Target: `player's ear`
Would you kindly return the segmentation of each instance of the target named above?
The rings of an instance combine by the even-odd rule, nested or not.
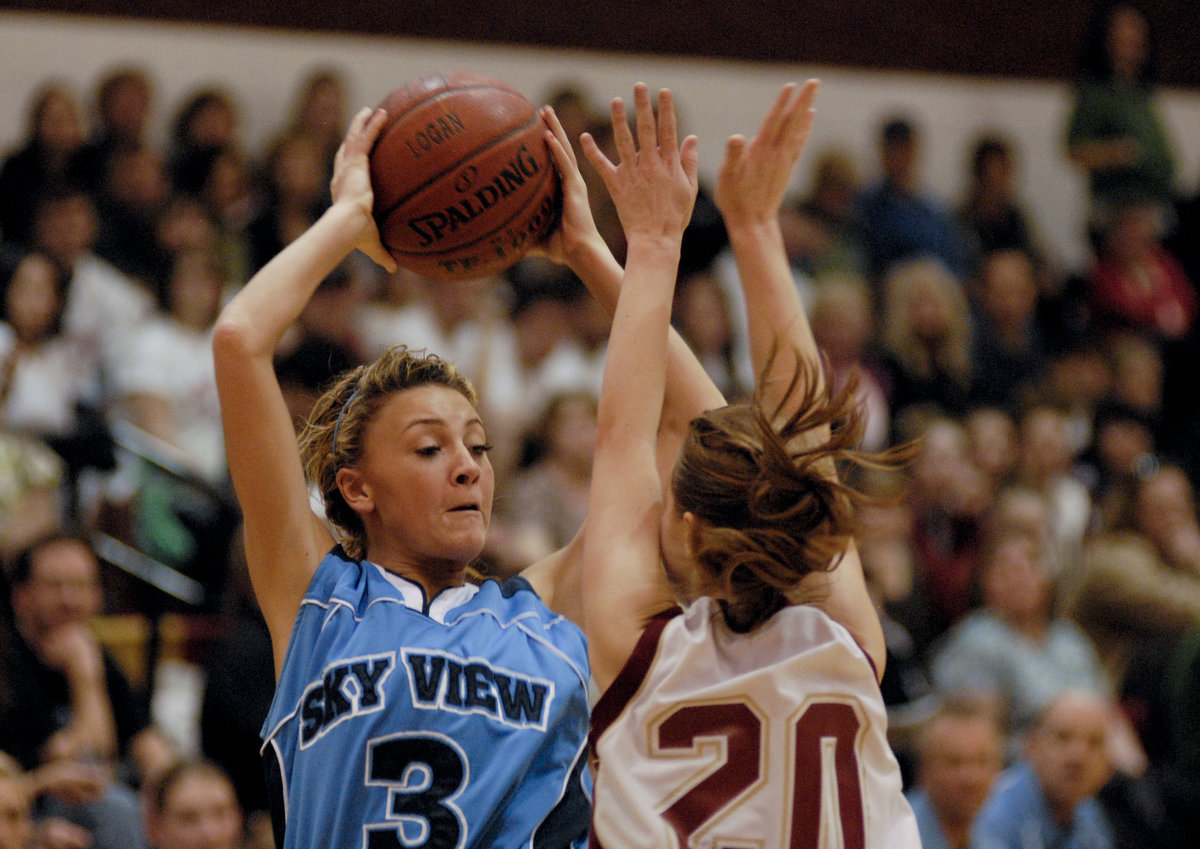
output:
[[[365,481],[360,471],[353,467],[343,467],[337,470],[335,481],[344,500],[350,508],[361,515],[369,512],[374,509],[374,501],[370,485]]]

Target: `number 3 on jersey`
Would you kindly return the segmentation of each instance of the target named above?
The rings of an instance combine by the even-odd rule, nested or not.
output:
[[[825,700],[808,702],[793,720],[787,756],[790,815],[788,849],[863,849],[866,839],[858,754],[864,723],[856,703],[851,701]],[[763,721],[747,702],[736,702],[681,705],[654,728],[655,755],[677,758],[681,753],[696,752],[718,741],[724,742],[724,762],[685,789],[662,813],[678,837],[681,849],[691,846],[690,839],[701,831],[713,832],[738,800],[786,779],[782,776],[767,775],[765,754],[770,751]],[[711,844],[717,849],[727,845],[715,835]]]
[[[421,847],[453,849],[462,845],[466,824],[462,812],[454,803],[468,778],[466,753],[451,738],[431,734],[401,733],[370,742],[368,746],[368,785],[384,786],[389,792],[388,823],[367,825],[364,829],[364,849],[417,849]]]

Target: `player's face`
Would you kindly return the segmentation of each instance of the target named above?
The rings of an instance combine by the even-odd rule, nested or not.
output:
[[[413,564],[444,563],[465,565],[482,551],[490,519],[495,484],[484,427],[474,406],[459,392],[439,384],[429,384],[397,392],[379,409],[367,429],[362,457],[357,465],[370,512],[364,515],[370,541],[368,556],[380,563],[379,553],[386,551],[389,568],[393,559]],[[371,534],[377,527],[380,537]]]

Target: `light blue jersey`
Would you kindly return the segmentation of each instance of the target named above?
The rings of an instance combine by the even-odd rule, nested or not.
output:
[[[548,609],[523,578],[452,588],[427,601],[421,587],[369,563],[352,561],[337,547],[321,563],[301,605],[262,738],[280,849],[459,849],[463,847],[561,849],[586,846],[591,783],[586,768],[588,662],[584,636],[576,626]]]

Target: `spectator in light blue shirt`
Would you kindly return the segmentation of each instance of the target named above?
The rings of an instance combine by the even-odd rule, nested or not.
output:
[[[1095,795],[1112,775],[1107,735],[1113,708],[1105,697],[1082,691],[1066,691],[1052,701],[1029,732],[1023,759],[1002,775],[979,816],[976,831],[980,849],[1114,849],[1113,832]]]
[[[981,849],[980,843],[973,838],[972,830],[978,814],[1003,766],[1002,736],[994,714],[979,704],[959,698],[946,701],[920,730],[917,740],[917,786],[909,792],[908,799],[915,815],[924,849]]]

